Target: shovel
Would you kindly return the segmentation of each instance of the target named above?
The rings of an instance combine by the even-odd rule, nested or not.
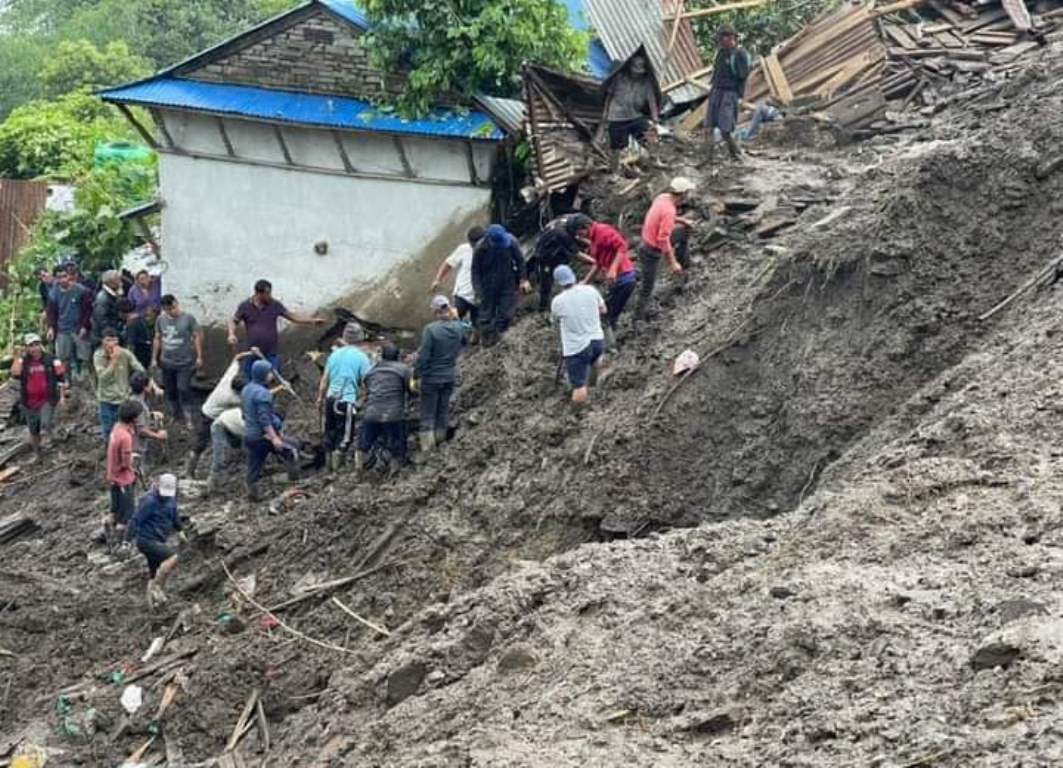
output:
[[[271,366],[274,377],[275,377],[280,385],[291,395],[301,402],[304,402],[303,398],[299,395],[288,381],[282,375],[276,367]],[[261,360],[269,361],[260,351],[255,350],[254,355]]]

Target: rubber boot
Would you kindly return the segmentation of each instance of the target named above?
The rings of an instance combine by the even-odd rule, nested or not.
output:
[[[339,467],[338,464],[338,451],[330,451],[326,453],[326,468],[332,473],[338,472]]]
[[[617,345],[614,328],[605,323],[603,330],[604,332],[606,348],[607,352],[614,353],[617,351]]]
[[[185,476],[194,480],[200,454],[192,451],[188,456],[185,463],[184,470]]]
[[[245,480],[245,488],[248,501],[257,502],[261,501],[261,495],[258,481],[252,482]]]
[[[716,146],[714,132],[710,131],[709,136],[707,150],[706,167],[712,168],[715,164],[715,156]]]
[[[355,472],[358,473],[363,471],[365,463],[365,454],[361,451],[355,449],[353,460],[353,467]]]
[[[434,439],[436,446],[443,446],[447,441],[447,430],[442,430],[440,431],[434,431]]]
[[[423,431],[419,433],[419,442],[422,453],[430,453],[436,448],[436,440],[434,432]]]
[[[153,581],[149,580],[146,589],[146,599],[149,609],[154,610],[157,606],[155,599],[154,586]]]
[[[738,161],[742,160],[742,156],[736,140],[732,134],[727,134],[725,138],[732,160]]]
[[[216,495],[220,488],[220,479],[215,472],[211,471],[208,475],[206,482],[206,491],[208,495]]]
[[[165,605],[168,601],[168,597],[162,588],[157,582],[153,580],[150,585],[151,590],[152,588],[155,605]]]

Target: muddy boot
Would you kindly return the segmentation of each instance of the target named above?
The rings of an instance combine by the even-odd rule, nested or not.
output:
[[[215,472],[211,471],[206,480],[206,493],[209,495],[216,495],[220,489],[220,478]]]
[[[742,157],[737,141],[732,134],[727,134],[725,138],[732,160],[737,161],[741,161]]]
[[[302,476],[300,467],[298,461],[294,461],[286,465],[287,478],[289,482],[298,482]]]
[[[365,454],[361,451],[355,449],[353,460],[353,468],[356,473],[360,473],[364,470],[365,462]]]
[[[448,431],[444,430],[434,432],[434,439],[436,446],[443,446],[447,441],[447,432]]]
[[[328,451],[326,454],[326,469],[330,472],[336,473],[339,469],[338,456],[338,451]]]
[[[153,610],[158,607],[155,600],[154,585],[153,581],[148,580],[146,591],[146,601],[149,609]]]
[[[251,482],[245,480],[245,487],[247,499],[252,502],[257,502],[261,501],[261,494],[259,486],[259,481]]]
[[[191,451],[187,458],[184,467],[184,472],[185,476],[194,480],[200,454]]]
[[[614,328],[606,324],[603,329],[604,332],[606,348],[607,352],[614,353],[617,351],[617,346]]]
[[[435,433],[426,431],[419,432],[419,440],[421,452],[425,454],[431,453],[436,448],[436,442]]]
[[[165,605],[168,601],[168,597],[160,585],[153,580],[150,585],[153,591],[154,600],[156,605]]]

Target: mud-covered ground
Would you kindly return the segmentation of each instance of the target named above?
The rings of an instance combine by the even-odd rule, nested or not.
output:
[[[655,316],[637,330],[623,327],[620,354],[587,412],[573,413],[555,382],[557,336],[529,309],[500,346],[464,357],[454,440],[439,454],[395,478],[310,475],[290,501],[248,505],[235,493],[207,501],[185,480],[182,508],[196,527],[166,608],[152,614],[145,604],[141,558],[113,558],[91,539],[106,504],[99,479],[102,455],[85,412],[66,417],[76,430],[44,463],[16,474],[37,480],[0,491],[0,514],[27,512],[41,528],[0,551],[0,667],[0,757],[28,743],[48,747],[57,765],[116,765],[150,740],[142,758],[191,765],[221,756],[251,691],[261,691],[263,728],[255,718],[238,751],[250,764],[414,766],[758,765],[1049,766],[1062,757],[1056,703],[1061,693],[1058,577],[1060,513],[1059,288],[1041,289],[986,323],[977,318],[1057,255],[1063,226],[1063,170],[1040,179],[1037,172],[1063,148],[1063,68],[1057,43],[1012,77],[939,114],[930,127],[836,149],[816,128],[770,130],[745,164],[710,174],[693,143],[661,147],[665,170],[648,170],[634,189],[627,178],[600,178],[590,191],[595,212],[634,235],[650,198],[674,170],[700,178],[692,268],[686,282],[662,279]],[[274,612],[282,627],[234,591],[221,562],[240,580],[254,576],[253,602],[273,608],[314,585],[350,576],[358,579]],[[674,356],[690,347],[709,359],[683,384],[669,375]],[[130,678],[143,672],[144,706],[126,722],[118,699]],[[305,404],[292,402],[292,421],[310,433],[314,418]],[[300,358],[298,387],[309,395],[314,366]],[[153,638],[171,637],[149,664],[139,662]],[[160,720],[155,715],[168,684],[177,696]],[[768,237],[757,234],[780,218],[794,222]]]

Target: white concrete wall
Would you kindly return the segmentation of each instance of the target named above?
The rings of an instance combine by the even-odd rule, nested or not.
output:
[[[253,164],[255,160],[284,163],[283,155],[271,126],[226,120],[227,132],[237,154],[252,161],[247,163],[166,153],[161,157],[162,249],[168,267],[164,283],[202,323],[222,325],[239,302],[251,294],[254,280],[265,277],[274,284],[274,293],[291,308],[310,311],[341,305],[379,323],[414,327],[422,320],[431,274],[473,223],[488,223],[490,188],[367,178]],[[408,157],[418,177],[468,182],[470,172],[464,144],[416,139],[407,144]],[[369,171],[402,173],[401,163],[391,138],[348,134],[344,138],[353,166]],[[294,161],[342,170],[333,137],[329,132],[284,128],[285,139]],[[177,119],[168,114],[167,126],[177,143],[216,155],[225,152],[216,123],[211,118]],[[481,178],[489,177],[495,146],[478,142],[475,156]],[[315,254],[314,244],[328,242],[328,254]]]

